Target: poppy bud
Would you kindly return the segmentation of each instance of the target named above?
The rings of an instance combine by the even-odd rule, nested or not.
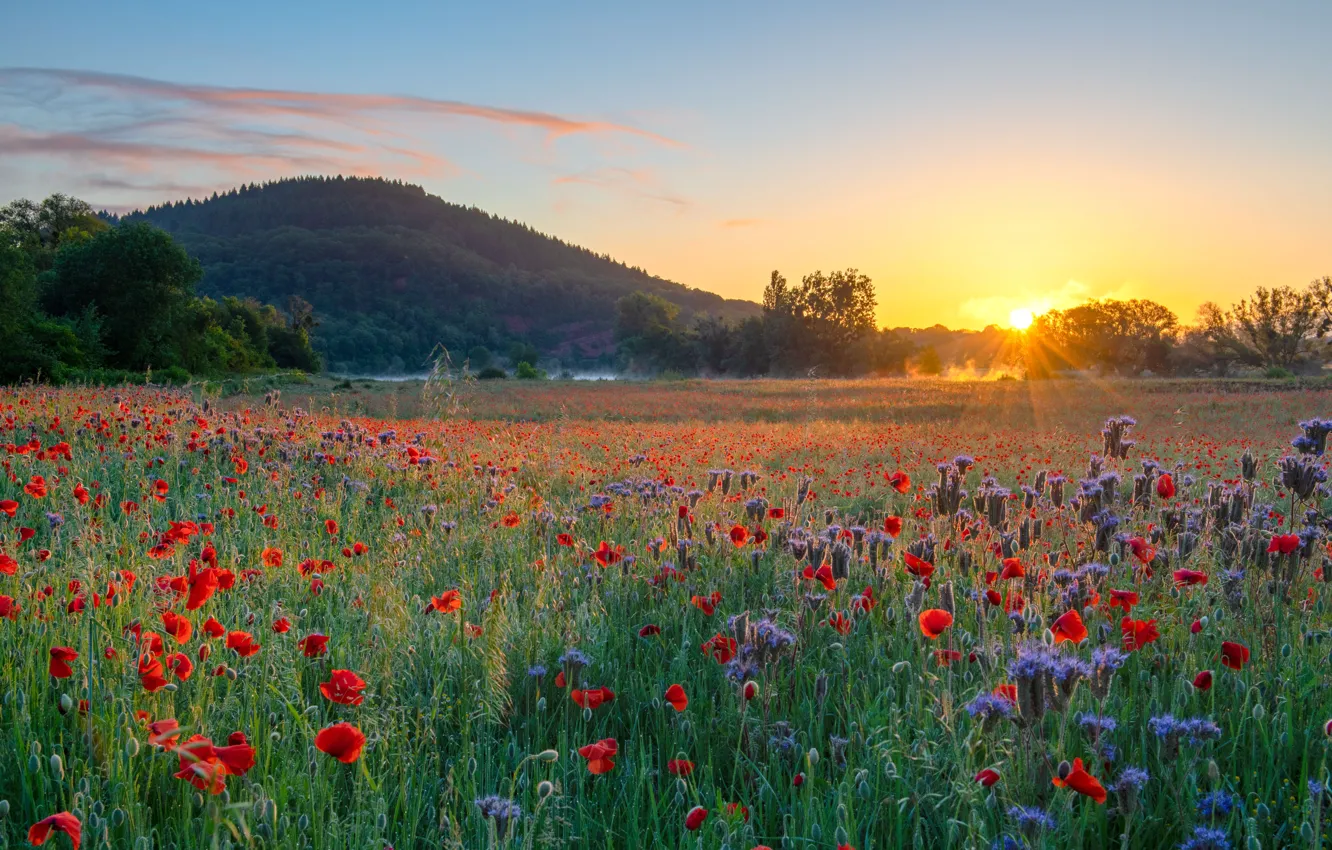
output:
[[[807,754],[807,758],[810,768],[817,766],[820,759],[820,754],[817,748],[811,748]]]
[[[743,698],[748,701],[753,699],[759,694],[759,686],[757,682],[751,680],[744,683],[742,690]]]
[[[67,694],[61,694],[59,701],[59,710],[62,715],[67,713],[73,709],[73,699]]]
[[[557,761],[559,757],[558,751],[553,749],[549,749],[541,752],[536,755],[537,760],[546,763],[551,763]]]
[[[1062,781],[1066,780],[1072,771],[1072,765],[1066,760],[1060,762],[1057,768],[1057,772],[1058,778]]]
[[[709,814],[708,810],[700,806],[696,806],[688,812],[685,821],[686,830],[694,831],[700,828]]]
[[[544,780],[539,783],[537,790],[539,798],[543,800],[552,794],[554,789],[552,782]]]
[[[1324,725],[1323,730],[1326,737],[1332,737],[1332,720],[1328,720]]]
[[[798,773],[793,777],[792,784],[795,787],[799,787],[804,784],[805,778],[804,773]],[[1332,721],[1329,721],[1329,726],[1332,726]],[[1332,735],[1332,733],[1328,734]]]
[[[1200,619],[1195,619],[1192,623],[1190,627],[1190,632],[1193,634],[1199,634],[1202,630],[1203,625]]]
[[[62,781],[64,777],[64,769],[63,762],[59,754],[53,754],[50,758],[50,768],[51,774],[56,781]]]

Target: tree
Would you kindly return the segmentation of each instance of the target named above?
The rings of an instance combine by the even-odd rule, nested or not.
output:
[[[853,268],[825,275],[818,271],[804,277],[796,295],[798,310],[812,337],[811,341],[819,364],[832,373],[840,375],[850,374],[854,367],[853,349],[856,342],[875,330],[876,297],[871,279]]]
[[[138,223],[107,229],[90,239],[64,246],[58,253],[44,291],[44,307],[56,315],[75,315],[91,309],[99,316],[110,365],[133,370],[179,365],[178,338],[173,336],[173,326],[192,299],[194,285],[202,274],[201,266],[164,232],[150,225]]]
[[[697,351],[693,339],[675,326],[680,307],[656,295],[637,291],[618,300],[616,304],[616,317],[614,335],[622,361],[629,371],[650,373],[668,370],[683,373],[692,373],[697,367]]]
[[[56,192],[38,204],[27,199],[18,199],[0,209],[0,228],[12,243],[21,246],[30,253],[39,272],[49,269],[53,262],[55,253],[61,246],[87,240],[108,228],[107,224],[96,216],[90,204]]]
[[[932,346],[927,346],[918,353],[916,364],[916,371],[920,374],[928,376],[939,376],[943,370],[941,359],[936,349]]]
[[[1332,315],[1329,310],[1332,299],[1332,277],[1313,280],[1303,291],[1287,286],[1270,289],[1259,287],[1251,298],[1238,301],[1228,312],[1209,302],[1200,309],[1200,323],[1208,339],[1218,351],[1250,365],[1272,368],[1291,369],[1312,355],[1321,358],[1327,347],[1323,340],[1332,329]]]
[[[1027,332],[1025,357],[1029,376],[1039,377],[1064,368],[1085,369],[1094,368],[1106,372],[1135,375],[1145,370],[1159,372],[1168,369],[1170,353],[1178,332],[1178,321],[1172,311],[1150,300],[1093,300],[1065,310],[1053,310],[1038,316]]]

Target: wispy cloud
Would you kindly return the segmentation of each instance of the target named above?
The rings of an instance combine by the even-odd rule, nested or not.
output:
[[[765,223],[765,220],[760,218],[734,218],[724,220],[719,222],[718,226],[723,229],[739,229],[756,227]]]
[[[576,118],[550,113],[404,95],[339,93],[194,85],[127,75],[64,69],[0,68],[0,157],[15,161],[57,166],[66,179],[88,187],[149,192],[168,186],[216,187],[298,173],[384,174],[404,178],[443,177],[461,172],[437,147],[438,131],[472,126],[535,132],[545,145],[570,136],[617,137],[653,146],[679,147],[676,141],[644,129],[608,121]]]
[[[588,171],[558,176],[552,179],[552,184],[558,186],[584,186],[597,188],[636,198],[663,203],[683,212],[693,206],[690,200],[662,188],[654,173],[649,169],[634,169],[614,167],[605,167]]]

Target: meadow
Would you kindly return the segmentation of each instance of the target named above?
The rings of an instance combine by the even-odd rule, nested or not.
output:
[[[1316,385],[1204,381],[430,382],[389,386],[330,382],[220,398],[198,388],[0,388],[0,847],[231,848],[675,847],[706,848],[1057,847],[1320,848],[1327,839],[1331,569],[1325,454],[1332,390]]]

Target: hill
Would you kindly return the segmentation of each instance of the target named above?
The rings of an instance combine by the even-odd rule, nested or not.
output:
[[[199,293],[213,297],[239,296],[282,305],[294,296],[310,302],[319,321],[313,340],[332,370],[358,373],[419,372],[437,343],[443,343],[457,359],[480,346],[498,354],[525,343],[573,368],[610,364],[615,301],[634,290],[656,294],[680,306],[683,317],[705,314],[734,319],[759,314],[760,306],[684,286],[474,208],[448,203],[416,186],[375,178],[309,177],[241,187],[201,201],[185,200],[129,214],[125,219],[147,221],[171,233],[204,267]]]

